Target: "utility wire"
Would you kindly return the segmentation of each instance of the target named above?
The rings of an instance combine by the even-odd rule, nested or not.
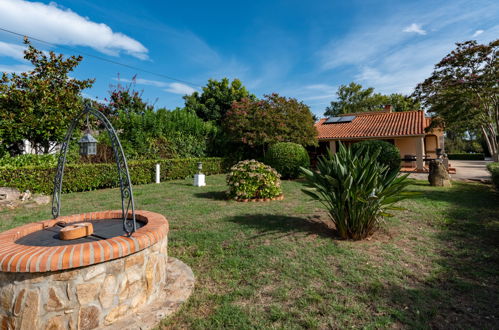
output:
[[[183,83],[196,87],[202,88],[200,84],[195,83],[180,79],[175,78],[170,76],[155,72],[139,68],[126,64],[99,56],[94,55],[87,53],[79,51],[78,53],[80,53],[86,56],[90,57],[110,63],[121,66],[138,71],[161,77],[166,79]],[[72,48],[59,45],[40,39],[27,35],[19,33],[0,27],[0,31],[8,33],[21,37],[25,37],[25,36],[29,39],[37,41],[57,48],[64,49],[73,52],[75,51]]]

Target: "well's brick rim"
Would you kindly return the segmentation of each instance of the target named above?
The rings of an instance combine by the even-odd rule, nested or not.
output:
[[[72,245],[47,247],[35,246],[28,246],[15,243],[16,240],[33,232],[54,226],[58,222],[62,221],[69,223],[92,220],[109,219],[121,219],[121,210],[102,211],[63,216],[53,219],[31,223],[0,233],[0,272],[42,272],[63,270],[87,266],[126,256],[142,250],[161,240],[169,233],[169,223],[163,215],[153,212],[141,210],[135,211],[136,219],[146,223],[129,237],[119,236],[94,242],[79,243]]]

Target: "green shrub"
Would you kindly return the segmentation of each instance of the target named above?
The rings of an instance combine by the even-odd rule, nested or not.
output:
[[[392,144],[388,142],[379,140],[367,140],[355,143],[351,146],[354,153],[364,147],[364,152],[369,152],[367,153],[374,154],[379,148],[380,152],[377,159],[379,163],[388,167],[390,171],[399,171],[400,169],[401,158],[399,150]]]
[[[282,194],[282,191],[280,185],[280,176],[278,172],[269,166],[254,160],[245,160],[238,163],[231,168],[226,180],[229,187],[228,196],[235,199],[245,199],[268,198],[276,197]]]
[[[197,173],[197,165],[199,161],[203,162],[203,174],[212,174],[225,173],[230,166],[224,158],[191,158],[189,159],[170,159],[135,161],[130,161],[128,165],[131,178],[133,184],[145,184],[154,182],[155,172],[155,164],[159,163],[161,167],[160,177],[162,181],[181,178],[185,178]],[[63,184],[63,192],[73,192],[115,187],[119,186],[116,163],[101,163],[99,164],[67,164],[64,171]],[[38,193],[52,194],[53,189],[53,182],[56,168],[51,166],[27,166],[18,168],[6,167],[0,168],[0,186],[14,187],[23,190],[28,190]]]
[[[278,171],[284,179],[295,179],[301,174],[300,167],[306,168],[310,167],[310,161],[309,156],[306,150],[302,145],[290,142],[282,142],[271,145],[265,157],[265,163]]]
[[[450,153],[452,154],[447,154],[449,160],[484,160],[485,158],[484,154],[482,153]]]
[[[26,154],[12,157],[8,154],[1,158],[0,159],[0,167],[11,167],[34,166],[56,166],[58,157],[53,154],[44,154],[40,155],[32,154]]]
[[[496,188],[499,189],[499,162],[495,162],[493,163],[489,163],[487,166],[488,171],[492,174],[491,175],[492,181]]]
[[[395,209],[392,205],[406,196],[402,191],[407,185],[407,175],[399,176],[397,171],[386,171],[386,167],[378,163],[377,159],[381,150],[372,153],[361,148],[354,152],[352,148],[346,148],[341,144],[339,150],[335,155],[329,153],[328,157],[321,157],[318,162],[318,172],[303,169],[309,188],[303,190],[306,194],[319,201],[326,207],[333,222],[341,238],[359,240],[370,236],[379,226],[384,216],[391,216],[386,210]]]

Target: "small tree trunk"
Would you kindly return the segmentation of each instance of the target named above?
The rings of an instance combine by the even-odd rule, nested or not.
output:
[[[487,147],[489,151],[493,160],[493,161],[498,162],[499,160],[499,152],[498,147],[497,136],[491,127],[487,127],[483,125],[481,126],[482,132],[486,141]]]

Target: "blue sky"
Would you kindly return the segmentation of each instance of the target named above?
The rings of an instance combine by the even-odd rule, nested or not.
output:
[[[142,90],[144,98],[160,107],[174,108],[183,105],[182,95],[200,89],[209,78],[239,78],[249,90],[258,96],[274,92],[301,100],[310,106],[314,113],[322,115],[324,109],[334,97],[337,86],[354,81],[383,93],[411,93],[414,87],[431,73],[434,64],[455,47],[453,43],[473,39],[486,43],[499,37],[499,2],[486,0],[466,1],[293,1],[190,1],[186,2],[162,1],[96,1],[74,0],[44,1],[0,0],[0,27],[51,42],[57,46],[49,46],[34,42],[37,47],[70,55],[83,52],[181,80],[181,82],[119,66],[87,56],[72,76],[80,78],[97,78],[94,88],[84,91],[86,95],[103,99],[119,75],[123,83],[137,75],[137,89]],[[29,68],[28,63],[22,59],[22,42],[20,38],[0,31],[0,71],[22,71]]]

